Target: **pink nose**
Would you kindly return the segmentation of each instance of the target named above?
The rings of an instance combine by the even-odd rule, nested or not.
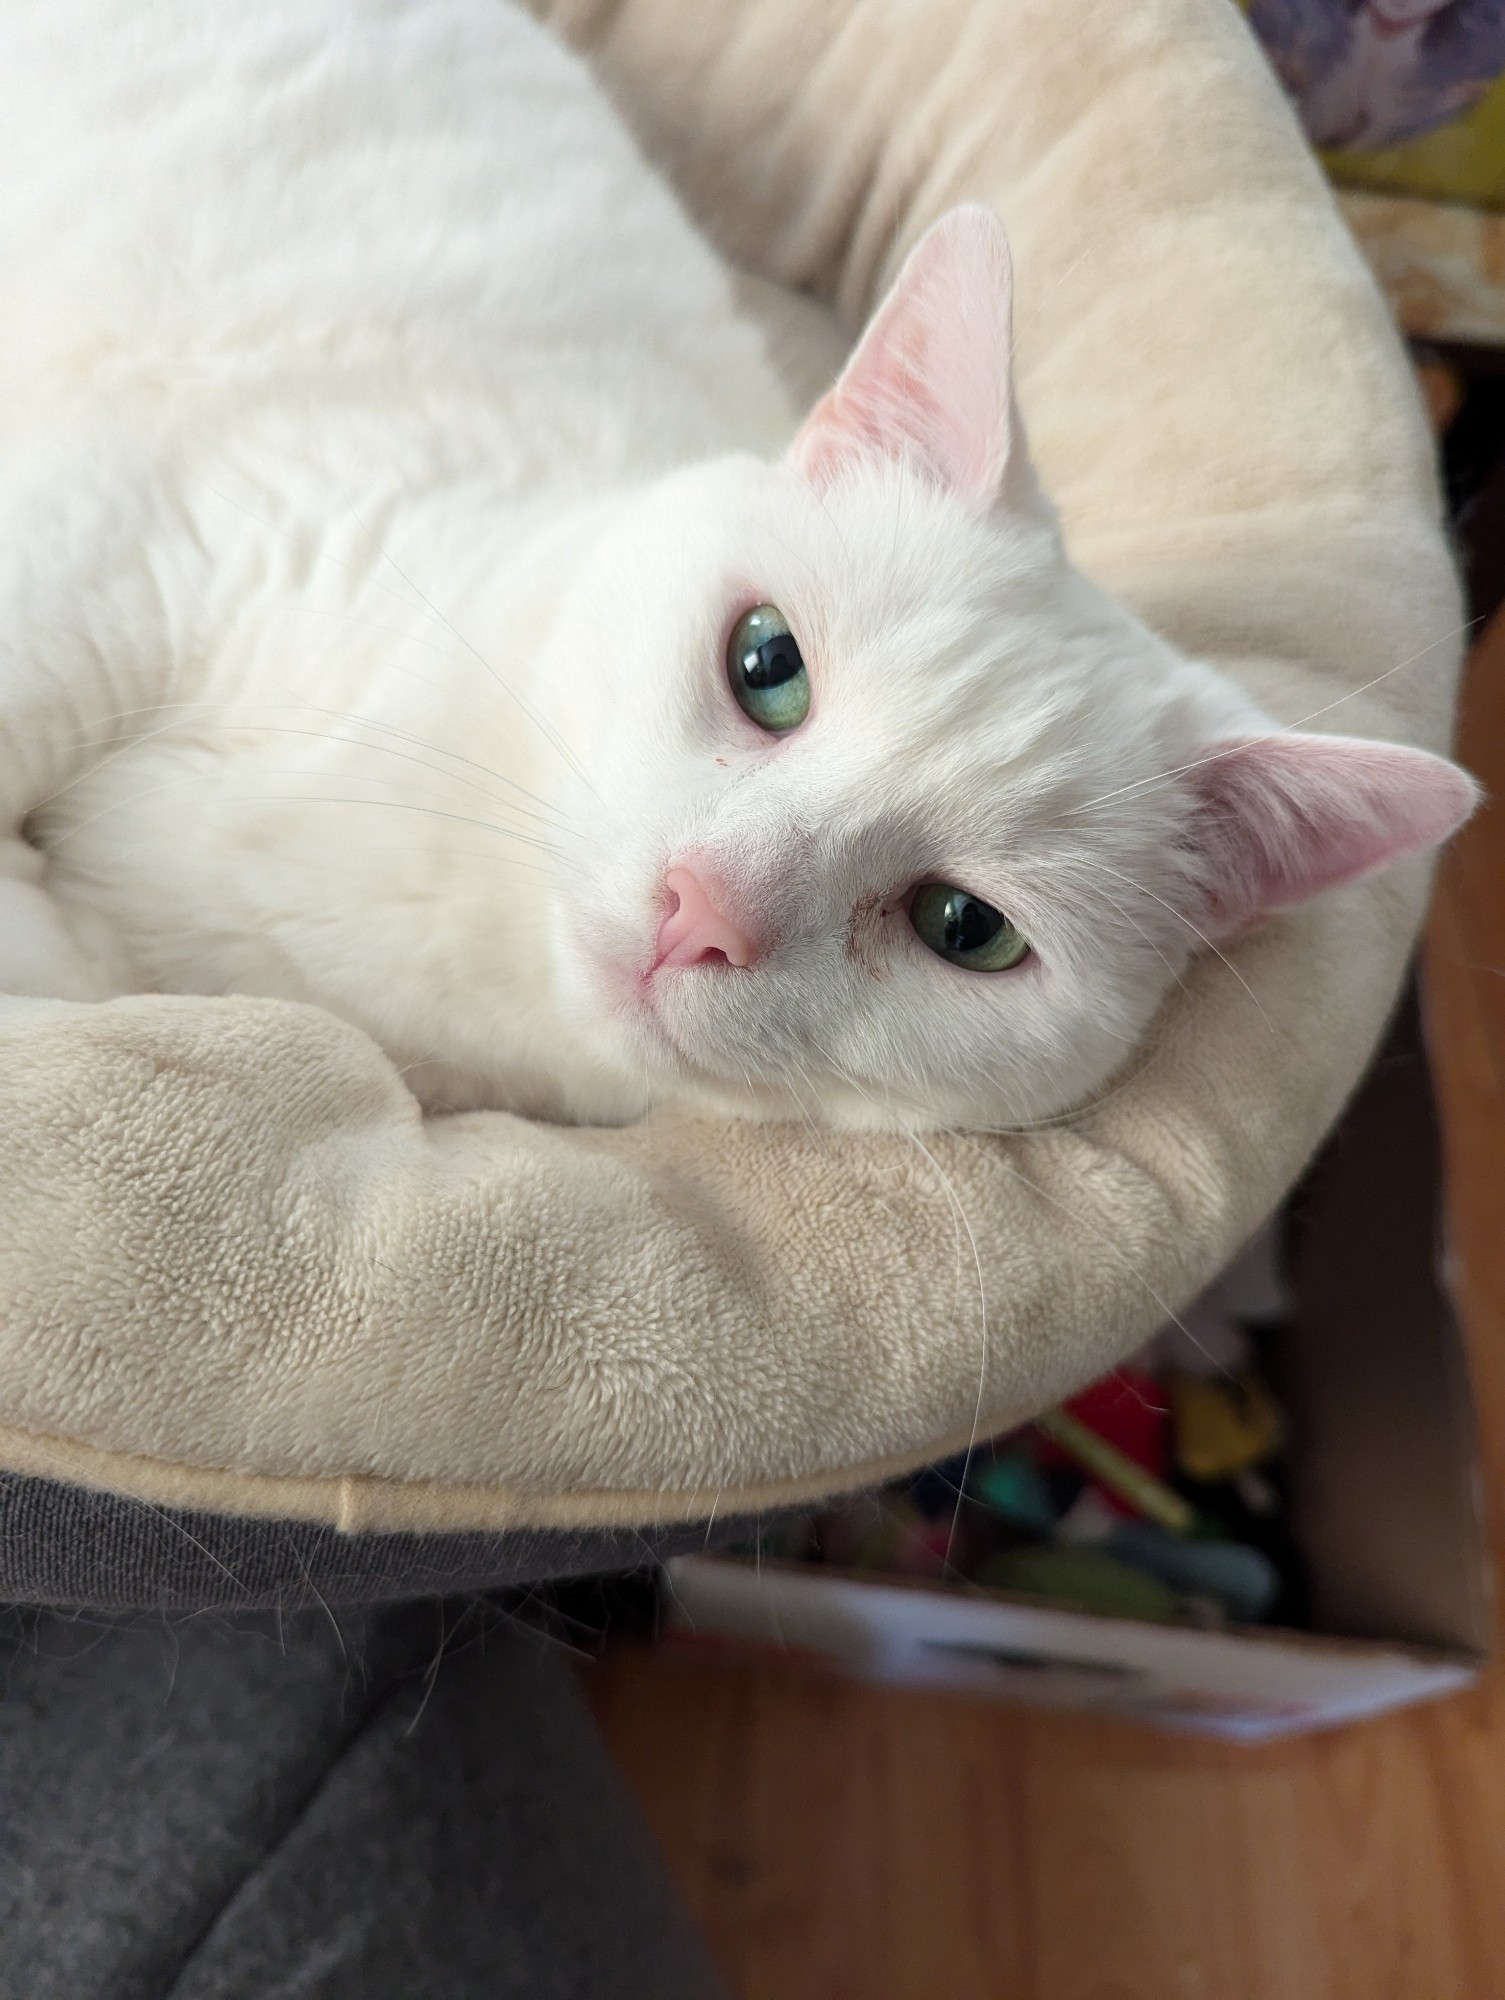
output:
[[[721,963],[745,969],[753,964],[760,953],[748,935],[716,906],[705,886],[690,868],[681,866],[669,870],[664,883],[672,902],[657,935],[657,965],[687,967]]]

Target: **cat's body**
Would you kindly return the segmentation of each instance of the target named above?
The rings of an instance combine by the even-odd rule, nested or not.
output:
[[[1464,780],[1420,753],[1359,752],[1341,774],[1319,739],[1281,739],[1273,759],[1228,746],[1268,740],[1241,692],[1146,634],[1066,564],[1049,512],[1037,499],[1007,385],[1007,272],[987,218],[973,213],[936,236],[842,387],[798,432],[757,333],[738,314],[727,279],[582,71],[501,0],[274,0],[228,13],[216,0],[12,0],[0,20],[0,990],[99,999],[125,990],[258,993],[327,1004],[374,1035],[430,1101],[617,1120],[673,1098],[719,1110],[813,1113],[836,1121],[1000,1124],[1059,1110],[1104,1080],[1130,1050],[1187,955],[1209,934],[1433,841],[1467,809]],[[727,638],[753,606],[780,606],[808,666],[809,720],[774,734],[729,692]],[[911,899],[918,883],[960,884],[990,918],[1005,909],[1032,949],[989,978],[921,943]],[[1250,810],[1257,833],[1241,861],[1228,830]],[[1316,744],[1317,804],[1292,743]]]
[[[25,278],[0,292],[1,712],[33,768],[18,798],[50,859],[46,886],[81,940],[88,965],[44,990],[247,990],[328,1002],[368,1026],[398,1058],[433,1089],[568,1111],[548,1075],[578,1070],[582,1109],[604,1088],[577,1033],[566,1048],[542,958],[543,923],[487,921],[470,896],[536,903],[548,798],[571,772],[529,710],[560,706],[534,679],[536,631],[551,618],[545,548],[584,509],[668,466],[744,443],[779,448],[795,423],[722,272],[566,54],[525,16],[489,1],[392,6],[301,0],[228,15],[217,5],[45,0],[10,8],[0,30],[0,265]]]

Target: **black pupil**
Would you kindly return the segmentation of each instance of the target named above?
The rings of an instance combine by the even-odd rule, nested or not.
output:
[[[946,949],[953,952],[969,952],[979,948],[991,940],[1002,927],[1004,920],[1001,914],[976,898],[962,892],[953,892],[946,904],[944,919],[944,934]]]
[[[791,634],[783,633],[768,638],[759,645],[744,652],[740,664],[745,685],[754,690],[764,690],[776,687],[797,676],[803,669],[803,662],[798,648]]]

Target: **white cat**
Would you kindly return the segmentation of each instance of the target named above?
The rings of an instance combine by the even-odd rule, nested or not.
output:
[[[1009,264],[999,223],[974,207],[948,215],[916,249],[836,387],[799,426],[723,272],[576,62],[526,16],[494,0],[6,0],[0,46],[0,988],[87,999],[133,990],[258,993],[321,1003],[371,1032],[431,1104],[497,1104],[552,1118],[625,1120],[660,1102],[854,1125],[1016,1125],[1071,1106],[1122,1066],[1188,956],[1278,908],[1443,840],[1469,812],[1475,789],[1450,763],[1405,747],[1277,731],[1229,681],[1175,653],[1071,568],[1031,472],[1009,384]]]

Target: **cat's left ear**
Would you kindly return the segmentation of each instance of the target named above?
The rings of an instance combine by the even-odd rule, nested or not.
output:
[[[1004,229],[989,209],[966,204],[941,217],[913,249],[834,387],[817,404],[790,446],[789,459],[813,484],[827,485],[855,463],[876,457],[903,460],[981,509],[1010,498],[1026,504],[1031,484],[1023,435],[1012,391],[1012,264]]]
[[[1482,798],[1479,785],[1455,764],[1420,749],[1391,743],[1289,731],[1218,742],[1185,775],[1195,803],[1187,831],[1192,915],[1202,931],[1235,936],[1276,911],[1440,845],[1467,819]]]

